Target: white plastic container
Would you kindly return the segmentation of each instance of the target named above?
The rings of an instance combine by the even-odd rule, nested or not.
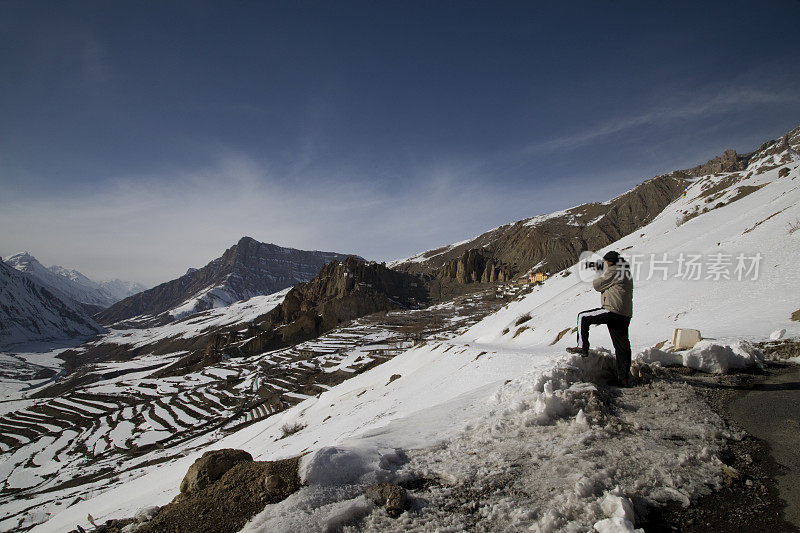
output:
[[[672,340],[673,350],[682,350],[691,348],[701,340],[702,338],[699,330],[693,329],[676,328],[673,333]]]

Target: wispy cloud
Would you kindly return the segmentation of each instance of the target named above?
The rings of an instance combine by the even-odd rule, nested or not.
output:
[[[800,93],[788,90],[772,91],[750,87],[725,89],[711,95],[697,96],[687,96],[683,99],[678,99],[674,95],[660,98],[662,102],[642,112],[616,117],[606,121],[589,125],[584,129],[562,136],[534,142],[524,148],[525,153],[537,153],[561,149],[567,149],[588,145],[601,139],[644,126],[655,125],[665,125],[684,120],[705,118],[730,112],[735,109],[765,104],[800,103]]]

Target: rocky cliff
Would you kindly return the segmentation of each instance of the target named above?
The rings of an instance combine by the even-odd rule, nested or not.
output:
[[[505,282],[512,278],[513,272],[509,266],[496,259],[484,249],[469,249],[459,257],[449,261],[438,270],[437,277],[443,280],[451,280],[461,284]]]
[[[221,256],[199,269],[190,269],[181,277],[134,295],[119,302],[97,315],[97,319],[105,325],[137,318],[129,324],[135,326],[147,326],[166,323],[207,309],[229,305],[234,302],[260,295],[271,294],[311,279],[317,275],[321,267],[332,260],[343,260],[348,255],[328,252],[298,250],[259,242],[249,237],[244,237]]]

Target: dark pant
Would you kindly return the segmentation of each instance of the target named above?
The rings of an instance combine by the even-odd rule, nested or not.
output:
[[[578,345],[589,350],[589,326],[596,324],[606,324],[610,334],[615,351],[617,371],[617,377],[623,379],[629,375],[631,363],[631,350],[629,336],[629,325],[632,318],[600,308],[579,312],[577,323]]]

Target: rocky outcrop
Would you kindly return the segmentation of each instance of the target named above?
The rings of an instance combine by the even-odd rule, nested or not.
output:
[[[164,324],[204,310],[260,295],[271,294],[314,278],[323,265],[333,260],[344,260],[348,255],[329,252],[305,251],[259,242],[249,237],[244,237],[221,256],[200,269],[190,269],[181,277],[134,295],[119,302],[97,315],[98,321],[106,325],[139,317],[128,325],[138,327]]]
[[[220,465],[225,470],[211,481],[188,492],[184,492],[182,483],[180,494],[170,503],[160,508],[148,508],[147,516],[137,516],[133,518],[111,520],[95,528],[96,533],[117,533],[134,530],[141,533],[234,533],[241,530],[249,520],[269,504],[278,503],[299,489],[301,485],[298,473],[299,458],[293,458],[276,461],[253,461],[249,453],[242,450],[227,449],[208,452],[186,472],[189,478],[198,463],[208,456],[240,458],[228,467],[230,460]]]
[[[180,488],[181,493],[185,495],[192,493],[205,488],[214,482],[234,466],[239,463],[245,461],[253,461],[251,454],[243,450],[233,449],[221,449],[206,452],[191,465],[181,483]]]
[[[384,265],[351,256],[343,261],[334,261],[324,266],[313,280],[298,284],[289,291],[281,304],[247,326],[243,332],[240,325],[208,335],[204,349],[194,351],[158,372],[156,376],[177,375],[197,370],[228,357],[249,356],[310,340],[345,322],[374,313],[428,305],[429,295],[427,284],[419,277],[389,269]]]
[[[734,149],[728,149],[722,155],[710,160],[705,163],[692,168],[685,171],[687,175],[694,177],[723,172],[734,172],[744,170],[749,162],[749,154],[739,155]]]
[[[423,282],[415,276],[390,270],[383,264],[367,262],[355,257],[349,257],[343,262],[334,261],[323,267],[318,276],[309,282],[300,284],[291,290],[280,305],[271,311],[261,323],[252,326],[245,335],[249,340],[239,347],[245,354],[260,353],[266,350],[298,343],[315,337],[343,323],[375,312],[416,307],[427,303],[428,294]]]
[[[482,249],[472,249],[465,251],[460,257],[447,262],[437,273],[437,277],[454,281],[460,284],[505,282],[509,280],[513,274],[508,266],[493,258],[490,253]]]
[[[738,172],[747,169],[749,165],[755,161],[762,160],[771,156],[781,155],[779,163],[789,163],[792,151],[796,154],[797,146],[800,142],[800,126],[778,138],[762,144],[754,151],[740,155],[733,149],[726,150],[722,155],[710,160],[706,163],[681,172],[690,177],[697,177],[710,174],[725,172]],[[775,166],[778,162],[772,161],[765,164],[768,166]]]

